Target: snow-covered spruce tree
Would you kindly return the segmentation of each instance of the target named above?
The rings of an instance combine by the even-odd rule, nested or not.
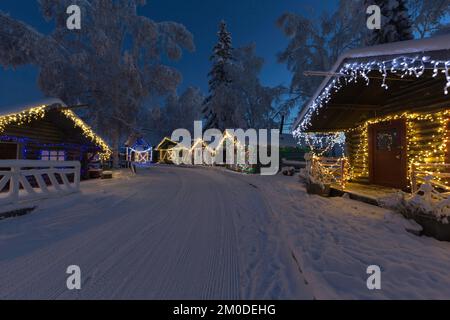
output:
[[[228,68],[233,59],[233,51],[231,34],[228,31],[225,21],[221,21],[219,25],[218,37],[218,41],[213,49],[213,53],[210,59],[212,63],[212,68],[208,75],[209,77],[209,94],[205,100],[202,112],[206,119],[206,128],[216,128],[222,130],[233,127],[234,123],[233,119],[235,110],[231,100],[232,96],[229,96],[232,79],[230,77]]]
[[[369,35],[367,41],[367,45],[374,45],[400,41],[410,40],[414,38],[412,27],[412,23],[407,6],[407,0],[366,0],[367,6],[372,5],[378,5],[381,9],[381,30],[372,30]]]
[[[74,1],[70,0],[39,0],[44,18],[55,23],[55,30],[49,35],[41,34],[25,24],[0,12],[0,65],[5,67],[32,64],[39,67],[39,86],[46,95],[60,98],[68,104],[88,103],[87,121],[113,142],[115,165],[118,161],[119,138],[139,129],[140,125],[138,117],[141,113],[144,99],[168,95],[174,92],[181,79],[181,75],[174,69],[162,63],[162,56],[166,55],[170,59],[180,59],[183,49],[194,50],[193,38],[183,25],[172,22],[156,22],[137,14],[137,7],[146,3],[142,0],[105,0],[101,1],[93,0]],[[66,26],[66,8],[74,3],[81,7],[82,15],[82,30],[68,30]]]

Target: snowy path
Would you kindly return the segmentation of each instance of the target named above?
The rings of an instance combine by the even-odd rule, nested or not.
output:
[[[450,243],[413,235],[404,230],[409,221],[387,210],[343,198],[324,198],[308,195],[297,177],[243,175],[217,168],[182,168],[160,166],[135,176],[123,175],[112,180],[85,182],[82,186],[83,193],[40,203],[38,209],[29,215],[0,221],[0,298],[45,298],[60,299],[83,298],[121,299],[127,298],[185,299],[450,299]],[[74,263],[82,268],[82,291],[71,292],[66,289],[66,267]],[[368,291],[366,270],[369,265],[378,265],[381,269],[381,290]]]
[[[135,177],[128,177],[107,181],[93,181],[83,184],[83,193],[41,203],[36,211],[27,216],[0,221],[0,298],[34,298],[47,299],[88,298],[213,299],[266,298],[312,298],[295,263],[272,228],[268,227],[271,212],[265,206],[258,189],[233,175],[212,169],[157,167]],[[65,269],[71,264],[80,265],[82,272],[82,291],[67,291]],[[273,259],[273,255],[286,257],[287,261]]]

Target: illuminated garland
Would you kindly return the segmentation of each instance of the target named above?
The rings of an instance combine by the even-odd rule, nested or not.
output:
[[[62,110],[63,114],[74,123],[74,127],[77,127],[81,129],[84,136],[97,145],[102,149],[102,153],[99,154],[101,160],[109,160],[112,154],[110,147],[106,144],[104,140],[94,133],[92,129],[79,118],[73,111],[69,110]]]
[[[323,183],[327,184],[331,184],[334,182],[339,183],[343,190],[345,189],[348,182],[351,178],[351,176],[349,173],[349,165],[348,158],[344,156],[339,158],[324,158],[313,154],[311,160],[311,171],[315,179],[317,179]],[[321,162],[325,159],[329,160],[332,159],[334,160],[334,167],[331,169]],[[336,177],[336,173],[340,173],[341,175]],[[338,171],[336,168],[338,165],[340,168]]]
[[[43,106],[34,107],[24,111],[14,114],[6,115],[0,117],[0,133],[2,133],[8,125],[13,124],[21,126],[29,123],[35,120],[38,120],[44,118],[46,110],[46,105],[41,105]]]
[[[211,148],[205,141],[200,138],[195,141],[191,148],[189,148],[178,143],[176,146],[168,150],[168,154],[167,159],[175,163],[175,159],[178,159],[177,154],[181,151],[187,151],[187,154],[183,156],[182,162],[190,162],[186,160],[191,159],[192,155],[196,150],[199,145],[210,153],[211,157],[215,157],[219,151],[223,150],[223,143],[226,141],[231,140],[237,148],[239,148],[245,152],[246,160],[249,156],[249,151],[245,149],[245,145],[242,145],[239,141],[235,140],[234,136],[225,131],[225,132],[222,138],[219,142],[217,148]],[[240,164],[239,168],[244,171],[250,168],[250,166],[246,164]]]
[[[152,162],[153,160],[153,151],[152,153],[153,148],[151,147],[145,150],[137,150],[132,147],[128,147],[127,150],[127,161],[132,162],[134,162],[140,164],[147,164]],[[130,160],[132,159],[132,155],[134,152],[134,161]]]
[[[413,58],[409,57],[402,57],[391,60],[381,61],[374,61],[367,63],[347,63],[337,72],[341,76],[332,80],[324,89],[320,95],[308,106],[308,110],[299,126],[294,132],[301,132],[306,130],[310,124],[313,114],[318,113],[319,109],[328,103],[331,99],[332,94],[337,92],[349,83],[356,83],[360,77],[365,80],[367,86],[371,82],[368,74],[373,71],[378,71],[382,76],[382,82],[381,86],[387,90],[389,88],[386,83],[387,77],[389,72],[399,74],[403,78],[406,76],[414,76],[418,78],[422,76],[427,68],[433,69],[433,78],[437,77],[440,69],[445,76],[446,82],[444,92],[447,96],[450,85],[450,61],[430,60],[430,57],[425,56],[421,57],[417,56]]]

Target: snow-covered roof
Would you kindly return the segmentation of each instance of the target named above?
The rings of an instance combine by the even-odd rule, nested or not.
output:
[[[164,144],[172,145],[174,146],[178,144],[179,143],[175,142],[169,138],[168,137],[164,137],[162,140],[155,149],[158,150],[162,150],[159,148],[162,148]]]
[[[450,34],[446,35],[429,38],[414,40],[403,41],[367,47],[349,50],[341,55],[333,66],[330,72],[323,81],[310,100],[305,104],[295,122],[293,128],[297,128],[299,124],[315,100],[319,97],[322,92],[334,77],[333,74],[337,72],[345,60],[352,59],[387,56],[403,55],[446,50],[450,50]]]
[[[56,98],[45,98],[47,99],[43,99],[31,102],[31,103],[16,105],[6,107],[2,107],[0,110],[0,117],[13,114],[16,114],[29,109],[33,107],[42,106],[49,106],[53,105],[58,104],[66,108],[66,104],[61,100]]]

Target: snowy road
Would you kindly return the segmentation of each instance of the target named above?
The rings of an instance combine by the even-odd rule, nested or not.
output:
[[[118,179],[86,182],[82,187],[83,193],[41,203],[36,211],[26,216],[0,221],[0,298],[27,298],[50,299],[94,298],[204,299],[275,298],[313,298],[291,252],[284,246],[275,226],[270,226],[272,213],[256,186],[242,180],[241,175],[213,169],[162,167],[155,167],[134,177],[125,175]],[[79,265],[82,273],[82,290],[68,291],[66,285],[66,268],[70,265]],[[278,255],[282,259],[272,259]]]
[[[38,209],[29,215],[0,221],[0,298],[101,299],[149,298],[154,299],[432,299],[450,299],[450,243],[413,235],[404,229],[412,227],[411,222],[388,210],[343,198],[324,198],[308,195],[297,177],[244,175],[217,168],[186,168],[159,166],[133,176],[125,172],[111,180],[88,181],[82,184],[82,193],[57,199],[41,201]],[[82,272],[82,290],[68,291],[66,285],[68,265],[79,265]],[[368,290],[366,268],[377,264],[381,270],[381,290]]]

